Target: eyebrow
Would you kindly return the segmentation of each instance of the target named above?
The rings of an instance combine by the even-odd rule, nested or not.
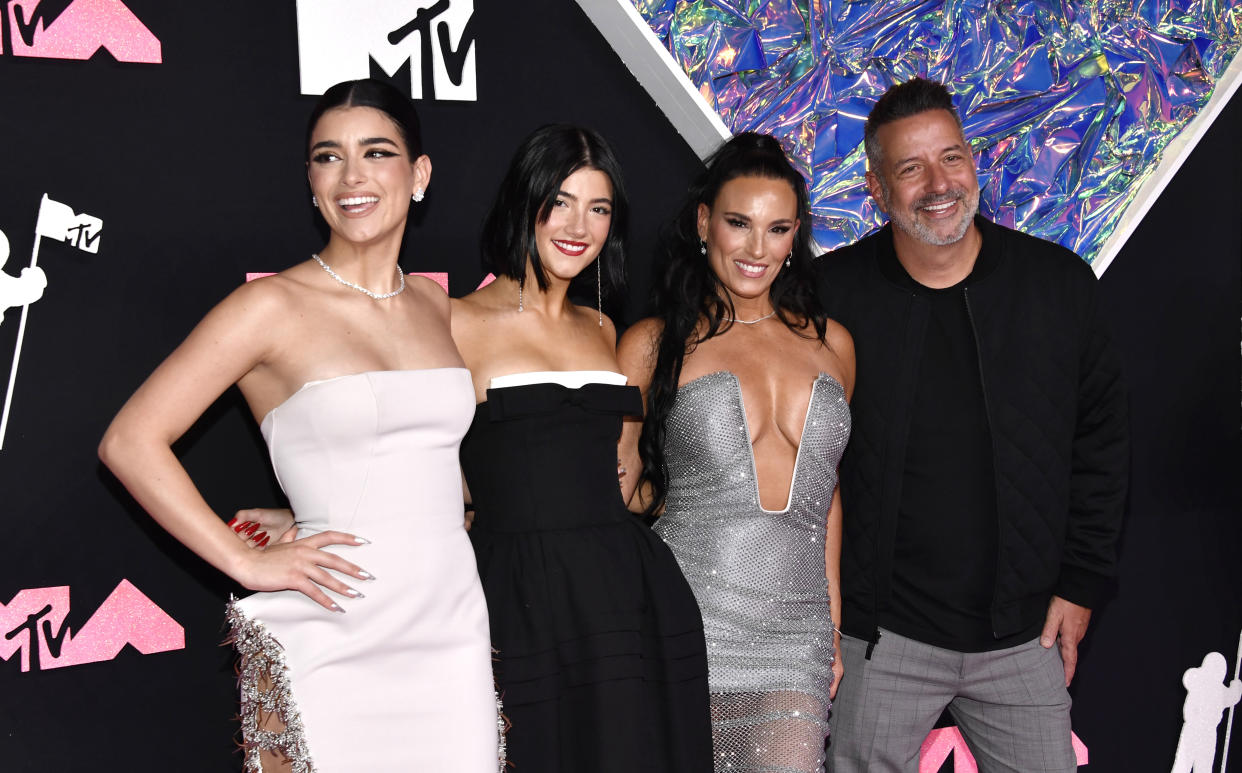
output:
[[[590,200],[590,204],[599,204],[601,203],[611,205],[614,203],[610,197],[599,197]],[[558,190],[557,195],[558,197],[567,198],[577,202],[578,197],[564,190]]]
[[[357,143],[361,146],[366,146],[380,144],[387,144],[397,148],[396,142],[391,139],[384,137],[361,138]],[[312,152],[322,148],[340,148],[341,144],[333,140],[325,140],[314,144],[311,149]]]

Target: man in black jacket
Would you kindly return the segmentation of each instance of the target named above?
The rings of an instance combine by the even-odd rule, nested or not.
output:
[[[870,194],[891,223],[869,237],[820,259],[820,288],[829,314],[852,332],[857,359],[853,436],[840,470],[845,530],[842,561],[844,677],[833,709],[829,771],[917,771],[919,747],[945,708],[952,714],[983,771],[1071,771],[1077,768],[1071,742],[1068,687],[1090,615],[1110,589],[1127,482],[1127,426],[1118,359],[1101,326],[1094,276],[1086,263],[1064,248],[994,224],[978,215],[979,188],[973,159],[948,92],[938,83],[917,79],[890,89],[870,112],[865,131]]]

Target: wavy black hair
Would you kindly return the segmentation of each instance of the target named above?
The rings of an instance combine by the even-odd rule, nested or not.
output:
[[[375,79],[361,79],[341,82],[327,89],[317,102],[310,115],[307,126],[305,147],[309,161],[311,137],[315,127],[324,114],[332,109],[354,107],[370,107],[383,113],[393,122],[409,152],[411,163],[423,154],[420,120],[412,101],[393,86]]]
[[[548,284],[535,241],[535,226],[547,221],[564,179],[581,169],[596,169],[608,177],[612,187],[611,223],[607,240],[599,255],[602,285],[605,293],[624,287],[625,238],[628,219],[628,205],[619,163],[607,142],[594,130],[578,126],[558,124],[541,127],[526,138],[515,152],[493,204],[483,224],[480,240],[484,268],[496,275],[524,281],[528,256],[539,288],[545,290]]]
[[[639,443],[643,466],[642,479],[651,485],[652,499],[645,511],[651,517],[662,507],[667,491],[667,474],[663,452],[667,419],[674,403],[684,358],[699,344],[731,328],[735,314],[731,298],[701,252],[697,222],[700,204],[712,208],[725,183],[744,176],[786,181],[796,194],[798,226],[788,266],[780,269],[768,292],[777,316],[791,330],[807,337],[825,338],[827,317],[813,287],[811,220],[806,181],[791,164],[778,141],[769,135],[747,132],[731,138],[707,160],[706,167],[691,185],[678,216],[663,232],[663,267],[654,274],[657,278],[653,296],[654,314],[663,324],[656,346],[656,362],[647,396],[646,412]]]

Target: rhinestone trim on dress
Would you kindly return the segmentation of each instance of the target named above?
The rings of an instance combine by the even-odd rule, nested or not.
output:
[[[264,750],[278,751],[285,756],[290,773],[315,773],[315,768],[308,749],[301,717],[293,696],[282,645],[260,623],[247,617],[237,604],[237,599],[231,597],[226,610],[226,620],[231,630],[224,643],[233,645],[238,654],[237,668],[240,698],[240,715],[245,756],[244,767],[246,773],[261,773],[260,753]],[[276,732],[260,729],[261,714],[269,715],[274,712],[285,726],[284,731]],[[259,687],[266,680],[269,689],[263,690]]]

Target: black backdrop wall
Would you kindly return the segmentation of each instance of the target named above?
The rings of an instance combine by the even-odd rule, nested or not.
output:
[[[299,96],[297,17],[292,3],[215,2],[208,5],[129,0],[125,4],[162,44],[162,64],[120,64],[102,50],[87,62],[0,55],[0,227],[12,247],[4,272],[14,277],[29,261],[41,194],[102,219],[104,229],[95,255],[44,238],[38,259],[50,282],[44,298],[31,306],[0,461],[0,627],[8,634],[39,610],[16,603],[22,591],[69,586],[67,624],[74,638],[123,579],[184,628],[185,647],[144,655],[131,646],[109,659],[55,668],[57,625],[23,671],[23,630],[0,645],[0,768],[6,771],[237,770],[231,652],[218,646],[230,583],[161,533],[96,461],[94,447],[116,408],[208,309],[252,272],[280,271],[322,245],[305,182],[301,140],[312,97]],[[1134,477],[1118,598],[1096,615],[1075,686],[1074,728],[1089,748],[1091,771],[1167,770],[1181,729],[1182,673],[1214,649],[1234,665],[1242,621],[1239,508],[1239,301],[1242,195],[1242,99],[1236,96],[1102,280],[1104,292],[1125,357],[1134,418]],[[474,17],[478,99],[473,102],[420,101],[434,179],[408,233],[403,264],[407,270],[448,272],[453,295],[465,294],[479,283],[476,230],[508,156],[521,137],[543,122],[566,121],[594,125],[614,142],[624,167],[634,209],[630,299],[610,309],[616,318],[633,321],[646,291],[656,224],[672,212],[697,160],[572,1],[476,2]],[[238,507],[279,501],[261,440],[237,393],[228,393],[177,446],[184,462],[211,504],[226,518]],[[18,336],[18,308],[0,322],[0,374],[7,374]]]

